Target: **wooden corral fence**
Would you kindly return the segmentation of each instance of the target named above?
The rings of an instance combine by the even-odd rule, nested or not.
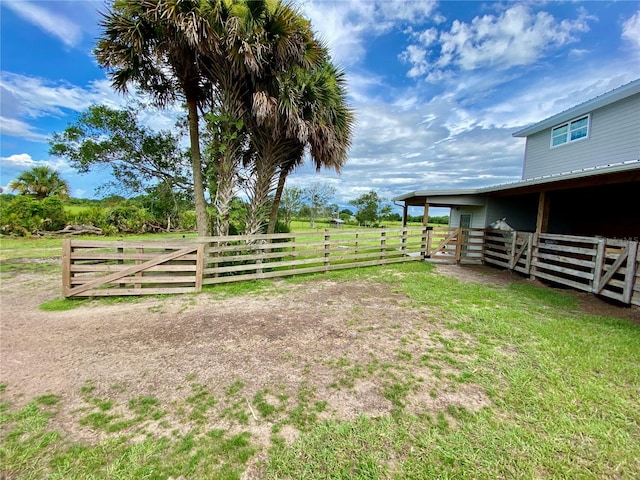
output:
[[[271,278],[357,267],[421,260],[428,256],[429,229],[424,228],[400,228],[392,229],[327,231],[318,233],[215,237],[158,241],[90,241],[64,238],[62,259],[63,281],[63,295],[68,297],[132,295],[198,292],[205,285]]]
[[[640,305],[640,254],[637,241],[633,241],[595,237],[498,231],[487,230],[485,234],[484,251],[484,262],[509,269],[536,278],[603,296],[627,304]]]
[[[636,241],[592,237],[514,232],[478,229],[440,228],[423,228],[347,230],[315,233],[217,237],[138,242],[132,241],[91,241],[72,239],[63,239],[63,295],[69,297],[155,294],[197,292],[205,285],[280,277],[358,267],[430,259],[447,262],[491,264],[539,279],[604,296],[626,304],[640,305],[640,250]]]

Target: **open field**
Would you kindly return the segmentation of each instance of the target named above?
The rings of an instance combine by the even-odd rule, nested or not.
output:
[[[639,478],[640,469],[640,312],[607,304],[590,295],[552,290],[510,274],[483,267],[436,266],[419,263],[345,271],[282,281],[243,283],[215,288],[199,295],[74,301],[60,299],[60,274],[54,239],[15,244],[3,240],[1,249],[0,478],[147,478],[151,479],[268,478]]]

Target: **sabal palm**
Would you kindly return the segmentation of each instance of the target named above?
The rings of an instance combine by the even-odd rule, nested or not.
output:
[[[48,166],[36,166],[29,170],[22,173],[8,184],[8,188],[13,191],[17,191],[21,194],[29,195],[33,195],[36,199],[41,200],[50,196],[56,196],[64,200],[69,199],[69,186],[67,182],[61,178],[59,174]]]
[[[330,168],[339,172],[344,164],[351,141],[351,132],[354,116],[346,100],[346,85],[344,73],[335,67],[325,53],[324,62],[312,69],[306,70],[298,69],[281,76],[274,90],[278,96],[271,101],[275,106],[270,117],[264,115],[261,126],[270,134],[252,136],[257,152],[262,152],[261,164],[254,167],[254,203],[247,224],[248,229],[259,230],[264,220],[263,214],[269,194],[276,188],[267,232],[274,232],[280,200],[287,176],[303,163],[305,150],[309,153],[317,169]]]
[[[208,235],[208,215],[206,211],[198,126],[199,121],[198,107],[208,95],[210,88],[203,73],[200,58],[213,48],[219,38],[214,27],[216,19],[216,5],[222,10],[226,2],[202,2],[198,0],[116,0],[101,21],[103,32],[98,41],[95,53],[99,64],[108,69],[114,88],[126,92],[130,83],[151,94],[161,106],[181,98],[187,103],[189,124],[190,143],[198,235]]]
[[[309,23],[291,7],[281,2],[262,2],[250,1],[235,4],[224,26],[225,40],[218,51],[208,56],[206,66],[207,74],[216,85],[215,106],[219,118],[230,120],[232,126],[234,119],[242,119],[245,130],[251,137],[264,135],[265,131],[251,119],[255,116],[269,115],[271,106],[269,98],[257,87],[266,83],[273,83],[278,76],[294,67],[309,68],[318,62],[323,52],[322,46],[315,39]],[[217,185],[214,203],[217,211],[216,234],[223,235],[227,234],[229,222],[229,209],[239,165],[242,159],[241,143],[246,137],[239,135],[231,135],[227,132],[227,146],[215,163]],[[254,159],[262,158],[258,151]]]

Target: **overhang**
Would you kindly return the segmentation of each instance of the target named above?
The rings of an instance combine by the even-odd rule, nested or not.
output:
[[[446,207],[455,206],[469,206],[484,205],[487,196],[509,196],[549,191],[619,183],[640,182],[640,159],[632,161],[556,174],[517,182],[473,189],[445,190],[426,190],[416,191],[393,198],[394,201],[401,201],[410,206],[420,206],[425,205]]]

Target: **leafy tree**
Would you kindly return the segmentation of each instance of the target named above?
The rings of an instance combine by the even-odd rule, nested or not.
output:
[[[61,133],[55,133],[50,142],[50,154],[66,158],[79,172],[84,173],[96,168],[105,167],[109,168],[118,185],[108,184],[102,187],[119,187],[130,193],[141,193],[151,185],[162,183],[189,192],[192,188],[187,159],[179,146],[179,138],[167,132],[154,132],[138,123],[134,105],[120,110],[101,105],[93,105],[83,112],[75,122],[71,124]]]
[[[297,187],[290,187],[284,189],[280,206],[280,209],[282,213],[284,223],[288,229],[290,227],[292,218],[299,211],[303,204],[304,191]]]
[[[163,225],[168,231],[172,228],[185,228],[183,220],[186,211],[193,208],[193,203],[192,198],[188,192],[178,192],[171,188],[171,185],[167,183],[161,183],[147,189],[147,193],[132,199],[135,204],[147,210],[153,217],[156,223]]]
[[[386,201],[373,190],[362,195],[356,199],[349,202],[352,205],[358,209],[355,215],[359,223],[365,225],[375,225],[381,217],[391,213],[391,207],[383,204]]]
[[[210,85],[204,72],[202,62],[218,35],[210,21],[217,11],[215,7],[223,8],[227,2],[210,3],[197,1],[117,0],[109,8],[100,24],[103,30],[98,40],[95,52],[99,65],[108,69],[112,84],[118,90],[126,92],[131,84],[152,95],[158,104],[162,106],[179,99],[184,100],[187,104],[193,186],[198,234],[205,237],[208,233],[209,223],[206,205],[199,135],[199,115],[198,108],[209,94]]]
[[[309,208],[309,216],[311,228],[315,228],[315,220],[321,212],[325,210],[329,202],[335,194],[336,188],[327,183],[315,182],[304,190],[304,197]]]
[[[59,174],[48,166],[35,166],[29,170],[21,173],[17,178],[8,183],[8,188],[13,191],[17,191],[23,195],[32,195],[36,200],[41,200],[51,196],[56,196],[62,199],[69,199],[69,186],[67,182],[61,178]]]

